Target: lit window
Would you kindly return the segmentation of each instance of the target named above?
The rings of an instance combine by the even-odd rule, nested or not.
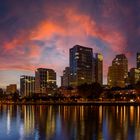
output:
[[[75,55],[79,55],[78,51],[77,53],[76,51]]]
[[[79,59],[78,55],[77,57],[76,55],[75,59]]]
[[[80,78],[83,80],[86,78],[82,77]]]

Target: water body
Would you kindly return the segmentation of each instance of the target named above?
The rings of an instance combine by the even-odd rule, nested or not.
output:
[[[140,140],[140,106],[62,106],[36,105],[24,105],[20,106],[14,105],[0,105],[0,140]]]

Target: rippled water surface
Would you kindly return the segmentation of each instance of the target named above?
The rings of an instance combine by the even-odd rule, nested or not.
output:
[[[48,106],[30,105],[26,106],[26,105],[21,106],[13,105],[0,105],[0,140],[140,140],[140,106],[57,106],[59,105],[53,106]]]

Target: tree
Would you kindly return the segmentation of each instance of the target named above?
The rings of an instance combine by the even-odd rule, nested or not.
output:
[[[83,96],[81,97],[85,97],[88,98],[86,97],[91,98],[99,98],[101,94],[103,91],[103,89],[99,83],[95,82],[96,83],[88,84],[86,83],[79,86],[78,87],[78,91],[79,95]]]
[[[72,86],[68,86],[67,89],[68,90],[73,90],[73,87]]]
[[[96,83],[92,83],[91,86],[92,94],[91,92],[91,97],[94,98],[99,98],[102,92],[103,92],[103,88],[99,83],[95,82]]]
[[[114,98],[114,94],[112,93],[110,89],[109,90],[105,92],[105,97],[108,99],[113,99]]]
[[[19,96],[18,92],[16,92],[12,94],[12,100],[14,101],[18,101],[19,100]]]
[[[139,81],[135,84],[134,88],[135,86],[135,89],[140,89],[140,81]]]
[[[91,85],[90,85],[86,83],[80,85],[76,88],[78,89],[78,94],[82,96],[82,97],[86,97],[90,96],[91,92]]]

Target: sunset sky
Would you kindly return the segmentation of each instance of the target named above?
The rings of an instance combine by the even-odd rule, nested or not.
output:
[[[128,58],[129,62],[129,67],[135,67],[136,63],[135,56],[136,58],[136,52],[140,51],[140,0],[1,0],[0,3],[0,87],[6,86],[8,84],[15,83],[19,84],[20,75],[25,74],[29,75],[33,75],[36,68],[41,67],[48,68],[52,68],[57,72],[58,82],[60,86],[60,76],[64,68],[69,65],[69,48],[73,47],[74,45],[78,44],[83,46],[92,47],[94,53],[98,52],[103,54],[104,58],[104,83],[106,82],[106,78],[108,67],[111,63],[116,54],[125,53]]]

